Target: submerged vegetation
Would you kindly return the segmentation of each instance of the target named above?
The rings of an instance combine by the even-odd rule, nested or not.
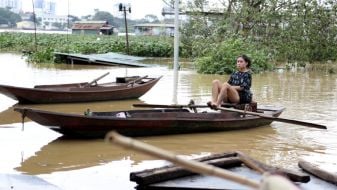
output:
[[[37,34],[37,39],[35,43],[34,34],[20,33],[0,33],[0,51],[15,51],[24,52],[27,56],[29,62],[50,63],[54,62],[54,52],[78,53],[87,54],[114,52],[124,53],[126,51],[125,46],[125,38],[116,36],[75,35],[53,34]],[[227,40],[211,48],[206,47],[200,55],[200,58],[196,57],[196,62],[199,72],[204,73],[215,73],[222,74],[231,72],[235,67],[235,59],[238,54],[246,53],[252,57],[254,62],[253,69],[256,71],[261,71],[270,68],[267,62],[267,58],[263,51],[255,49],[254,45],[246,46],[242,40]],[[173,53],[173,37],[136,36],[130,38],[130,55],[149,57],[172,57]],[[185,45],[181,42],[180,47],[180,57],[189,57],[193,56],[186,49]]]
[[[36,62],[45,62],[43,63],[53,62],[54,57],[52,53],[56,52],[79,53],[87,54],[96,53],[118,52],[125,53],[125,37],[111,36],[80,35],[48,34],[37,34],[36,47],[35,44],[34,34],[20,33],[0,33],[0,51],[19,51],[27,53],[29,61]],[[130,54],[132,55],[154,57],[171,57],[173,50],[173,40],[169,37],[131,37],[129,42],[130,46]]]

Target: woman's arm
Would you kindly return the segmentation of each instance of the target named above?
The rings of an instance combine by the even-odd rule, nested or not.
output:
[[[250,73],[248,72],[246,72],[243,76],[243,77],[241,81],[242,81],[240,85],[241,89],[241,90],[245,89],[249,90],[251,88],[252,78]]]
[[[232,86],[235,90],[240,91],[244,89],[240,86]]]

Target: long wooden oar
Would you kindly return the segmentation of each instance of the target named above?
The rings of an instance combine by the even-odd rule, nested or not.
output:
[[[208,105],[197,105],[192,103],[188,104],[175,104],[171,105],[163,104],[133,104],[134,107],[138,107],[155,108],[210,108],[210,106]],[[222,106],[227,106],[231,107],[236,105],[235,104],[227,103],[223,103]]]
[[[290,119],[281,118],[268,115],[262,113],[246,111],[232,108],[218,107],[216,109],[226,111],[236,112],[251,115],[258,116],[267,119],[280,122],[288,123],[305,126],[308,127],[323,129],[327,129],[327,127],[323,125],[317,124],[301,121]],[[198,105],[190,104],[192,105],[187,104],[187,105],[176,104],[172,105],[154,104],[133,104],[134,107],[138,107],[157,108],[205,108],[209,108],[214,109],[208,105]],[[232,104],[228,104],[229,105],[227,106],[232,106]],[[224,105],[228,105],[226,104],[224,104]]]
[[[252,115],[261,117],[262,118],[271,120],[281,122],[293,124],[300,125],[308,127],[323,129],[327,129],[327,127],[323,125],[317,124],[301,121],[290,119],[288,119],[276,117],[273,116],[260,113],[248,111],[240,110],[232,108],[218,107],[215,109],[226,111],[236,112],[244,114]]]
[[[108,75],[110,73],[108,72],[95,79],[83,86],[83,87],[87,87],[92,85],[92,84],[96,83],[101,79]]]
[[[143,143],[139,141],[126,137],[122,136],[115,132],[109,132],[106,137],[109,142],[113,142],[124,147],[139,151],[158,158],[167,160],[191,171],[207,175],[216,176],[225,179],[233,181],[238,183],[244,185],[251,187],[255,189],[259,188],[259,183],[257,182],[229,171],[216,167],[192,160],[189,160],[179,157],[173,153],[148,144]]]
[[[134,107],[138,107],[155,108],[207,108],[210,106],[204,105],[192,105],[194,104],[188,105],[183,105],[177,104],[171,105],[155,104],[133,104]]]

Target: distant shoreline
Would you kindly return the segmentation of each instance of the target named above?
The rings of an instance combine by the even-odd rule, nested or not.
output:
[[[65,31],[67,30],[38,30],[37,28],[36,33],[56,34],[71,34],[71,30]],[[29,33],[33,33],[36,31],[33,29],[24,29],[2,28],[1,30],[0,28],[0,32],[16,32]]]

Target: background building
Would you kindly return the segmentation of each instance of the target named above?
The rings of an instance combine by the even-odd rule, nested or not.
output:
[[[34,2],[35,12],[37,17],[42,17],[47,14],[50,15],[56,15],[56,2],[53,0],[35,0]]]
[[[34,5],[36,17],[38,21],[39,23],[40,21],[40,27],[43,29],[51,30],[62,29],[66,29],[68,24],[68,16],[66,15],[56,15],[56,9],[57,5],[55,1],[56,0],[34,0]]]
[[[37,17],[41,19],[41,25],[43,29],[51,30],[58,29],[65,29],[67,27],[68,21],[68,17],[67,15],[63,16],[56,15],[50,14],[45,14],[40,17]]]
[[[151,23],[146,23],[144,24],[138,24],[134,25],[135,34],[138,35],[147,35],[154,36],[163,35],[170,36],[174,36],[174,24],[169,24]]]
[[[35,8],[39,8],[42,9],[43,8],[44,0],[35,0],[34,3]]]
[[[72,33],[75,34],[93,34],[98,35],[102,34],[107,35],[112,35],[114,27],[107,22],[105,21],[78,21],[74,23],[72,27]]]
[[[21,0],[0,0],[0,7],[5,8],[10,8],[11,11],[18,14],[19,13],[22,11],[22,4]]]

